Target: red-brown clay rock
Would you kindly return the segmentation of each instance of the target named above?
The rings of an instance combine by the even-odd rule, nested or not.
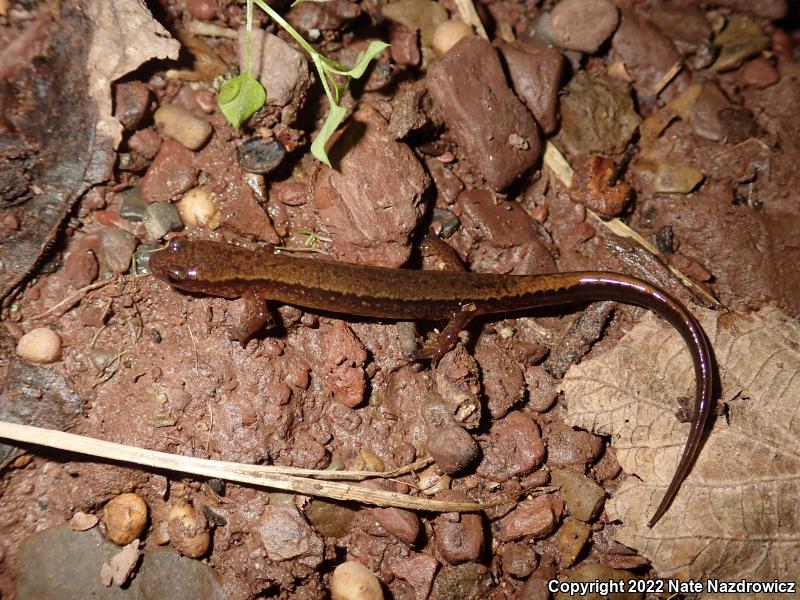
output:
[[[408,146],[393,139],[383,118],[371,109],[362,109],[356,115],[334,145],[330,153],[335,169],[323,167],[318,174],[314,188],[313,203],[320,220],[333,239],[332,253],[338,259],[353,262],[399,268],[410,256],[410,236],[423,212],[423,197],[431,181]]]
[[[518,42],[504,42],[497,46],[505,61],[514,90],[534,116],[538,124],[547,135],[556,129],[558,122],[558,93],[564,76],[565,60],[562,54],[549,46],[535,42],[528,43]]]
[[[486,40],[469,35],[461,40],[429,68],[427,78],[428,89],[444,120],[470,164],[481,174],[492,189],[503,190],[532,167],[538,159],[542,148],[537,126],[533,118],[509,88],[499,59],[494,49]]]

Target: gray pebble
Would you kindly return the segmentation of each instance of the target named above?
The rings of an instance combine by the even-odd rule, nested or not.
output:
[[[98,257],[100,261],[102,271],[114,273],[123,273],[127,271],[131,261],[131,257],[137,245],[138,241],[134,235],[122,229],[114,227],[104,227],[100,232],[100,246],[98,250]]]
[[[247,172],[261,174],[266,174],[277,168],[281,163],[286,155],[286,151],[282,143],[276,140],[268,142],[256,137],[246,141],[238,148],[237,153],[240,166]]]
[[[457,230],[460,225],[460,220],[454,213],[446,209],[433,208],[433,221],[441,224],[441,231],[439,235],[444,239],[449,238]]]
[[[155,240],[160,239],[168,232],[182,229],[183,225],[178,212],[176,208],[173,204],[164,202],[155,202],[147,207],[143,220],[143,222],[149,236]]]
[[[118,153],[118,168],[123,171],[134,172],[140,172],[145,170],[150,165],[151,161],[139,153],[132,151]]]
[[[146,243],[138,246],[137,250],[133,255],[133,262],[131,268],[131,273],[135,275],[144,275],[150,273],[149,266],[149,261],[150,257],[153,253],[161,248],[161,245],[156,243]]]
[[[135,186],[124,190],[121,194],[122,198],[122,202],[120,210],[120,215],[125,219],[132,222],[142,222],[147,208],[141,194],[139,186]]]

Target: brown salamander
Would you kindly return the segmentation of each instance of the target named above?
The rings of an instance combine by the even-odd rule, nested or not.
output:
[[[438,358],[455,345],[459,331],[475,316],[565,304],[609,300],[639,305],[654,311],[680,332],[692,356],[696,381],[695,403],[690,433],[676,471],[659,506],[647,526],[652,527],[668,509],[698,454],[704,429],[712,407],[712,358],[707,340],[699,324],[680,302],[664,291],[642,280],[612,272],[577,272],[522,276],[381,268],[280,255],[267,250],[253,251],[222,243],[174,239],[165,249],[152,254],[149,267],[156,277],[182,290],[230,298],[244,297],[253,315],[240,331],[241,337],[252,335],[269,319],[265,301],[271,300],[315,310],[359,316],[404,320],[450,320],[435,344],[429,344],[410,358]]]

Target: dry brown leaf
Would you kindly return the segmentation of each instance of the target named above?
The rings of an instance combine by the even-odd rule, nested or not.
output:
[[[116,0],[112,2],[102,2],[88,1],[82,6],[92,23],[93,37],[89,42],[87,61],[86,65],[90,87],[88,91],[98,106],[99,117],[96,127],[100,135],[112,139],[116,148],[121,138],[123,126],[112,116],[110,91],[112,82],[133,71],[145,62],[153,58],[166,58],[177,59],[180,46],[163,26],[153,18],[142,0]]]
[[[674,473],[690,427],[676,419],[679,396],[694,398],[694,379],[690,357],[678,332],[651,314],[628,333],[611,352],[570,368],[562,383],[568,404],[568,423],[611,437],[620,463],[629,476],[606,505],[610,517],[624,522],[618,531],[618,541],[643,553],[662,577],[764,580],[800,580],[800,352],[800,323],[775,308],[767,307],[754,314],[697,312],[715,352],[721,379],[721,401],[727,405],[727,415],[718,417],[693,469],[668,512],[652,530],[646,525]]]

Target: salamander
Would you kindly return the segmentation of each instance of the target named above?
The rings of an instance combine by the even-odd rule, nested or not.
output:
[[[150,257],[150,270],[154,276],[181,290],[229,298],[244,298],[250,316],[237,332],[241,338],[248,338],[268,321],[267,299],[312,310],[356,316],[401,320],[450,320],[439,336],[409,358],[437,360],[457,342],[459,332],[473,317],[543,307],[608,300],[638,305],[654,311],[680,332],[692,356],[696,383],[695,401],[690,432],[677,468],[661,502],[647,526],[653,527],[668,509],[697,457],[712,405],[713,363],[709,344],[699,323],[680,302],[668,293],[640,279],[612,272],[573,272],[520,276],[496,274],[413,270],[375,267],[289,256],[265,250],[250,250],[227,244],[207,241],[189,241],[178,238]]]

